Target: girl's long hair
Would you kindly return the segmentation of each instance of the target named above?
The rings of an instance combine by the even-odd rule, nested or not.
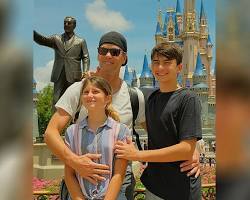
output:
[[[108,96],[110,95],[111,97],[112,98],[112,89],[108,82],[104,79],[100,77],[94,76],[90,76],[92,77],[88,77],[84,79],[83,80],[82,88],[81,91],[81,95],[82,97],[83,91],[87,86],[89,83],[93,85],[104,92],[105,95]],[[105,114],[110,117],[119,122],[120,122],[120,119],[118,114],[112,106],[111,104],[112,100],[111,98],[111,102],[110,103],[106,105],[105,110]]]

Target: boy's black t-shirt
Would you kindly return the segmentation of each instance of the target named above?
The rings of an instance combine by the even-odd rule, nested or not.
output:
[[[151,94],[146,101],[146,120],[148,135],[148,149],[158,149],[178,144],[181,140],[197,138],[198,141],[202,137],[201,120],[201,108],[200,101],[194,93],[187,89],[183,88],[175,91],[164,93],[159,90],[156,91]],[[190,196],[190,178],[186,176],[186,172],[180,172],[180,164],[182,161],[177,162],[161,163],[148,163],[147,167],[144,171],[141,180],[147,189],[154,194],[164,199],[171,200],[175,200],[179,199],[184,200],[188,200]]]

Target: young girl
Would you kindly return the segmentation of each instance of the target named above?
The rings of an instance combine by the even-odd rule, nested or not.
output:
[[[111,173],[105,176],[106,180],[99,182],[95,185],[84,179],[70,167],[65,164],[65,181],[69,191],[72,200],[88,200],[92,199],[99,200],[116,200],[125,175],[127,165],[127,161],[124,159],[117,159],[114,154],[114,145],[117,140],[126,140],[126,136],[131,136],[131,132],[126,125],[119,123],[119,117],[111,106],[112,96],[112,89],[105,79],[93,76],[83,80],[83,84],[81,92],[81,102],[88,112],[88,116],[83,120],[78,123],[71,125],[67,130],[65,137],[65,142],[72,151],[79,155],[90,153],[97,153],[102,155],[100,159],[96,162],[103,164],[109,165]]]

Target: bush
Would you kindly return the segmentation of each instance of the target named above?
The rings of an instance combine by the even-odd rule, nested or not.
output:
[[[43,135],[45,131],[49,121],[52,115],[52,110],[53,92],[53,88],[51,85],[47,85],[38,95],[37,109],[38,115],[38,121],[39,135],[41,136]]]

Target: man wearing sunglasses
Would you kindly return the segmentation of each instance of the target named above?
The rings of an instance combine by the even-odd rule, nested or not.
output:
[[[57,110],[49,122],[45,135],[45,141],[54,154],[58,156],[62,161],[74,169],[83,177],[93,183],[104,180],[103,175],[109,173],[109,166],[95,163],[96,158],[97,160],[102,155],[92,154],[87,154],[82,156],[78,156],[71,152],[64,143],[60,136],[60,134],[71,120],[74,119],[75,114],[78,110],[79,101],[82,82],[76,82],[67,89],[56,105]],[[127,61],[127,43],[125,37],[119,33],[114,31],[106,33],[102,36],[99,42],[98,53],[98,57],[99,65],[96,70],[95,74],[104,78],[109,82],[113,90],[112,101],[112,105],[119,114],[122,123],[132,127],[132,112],[128,87],[125,81],[121,80],[119,77],[120,70],[122,66],[126,65]],[[128,166],[127,171],[120,194],[119,195],[118,200],[133,200],[134,179],[132,172],[131,162]],[[142,93],[137,87],[137,91],[139,102],[139,110],[136,122],[145,127],[145,117],[144,98]],[[198,158],[188,161],[184,165],[184,171],[190,171],[191,174],[199,174]],[[78,120],[80,120],[86,117],[86,111],[84,107],[81,108]]]

